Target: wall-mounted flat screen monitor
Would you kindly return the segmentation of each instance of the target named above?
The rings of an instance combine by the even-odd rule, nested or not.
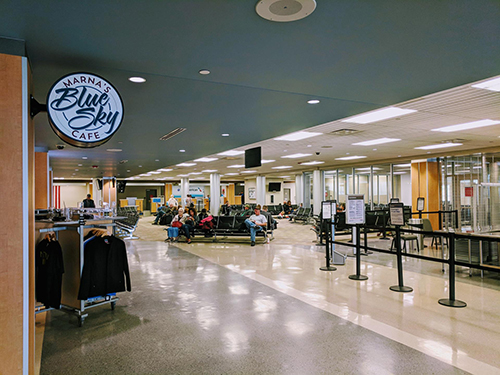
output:
[[[260,167],[261,165],[261,147],[257,147],[251,149],[245,150],[245,168],[251,168]]]
[[[271,192],[277,192],[281,191],[281,183],[279,182],[270,182],[268,187],[268,191]]]

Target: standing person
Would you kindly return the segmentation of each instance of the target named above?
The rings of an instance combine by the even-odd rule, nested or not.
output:
[[[197,223],[197,215],[196,210],[194,207],[190,207],[189,209],[188,207],[188,215],[186,218],[184,223],[181,228],[183,231],[186,237],[187,241],[186,241],[188,244],[191,243],[191,237],[195,227]]]
[[[192,196],[189,194],[188,193],[185,201],[185,206],[189,208],[193,202],[192,200]]]
[[[245,224],[250,231],[251,237],[251,246],[255,246],[255,237],[257,232],[263,230],[267,225],[267,220],[265,216],[261,214],[260,209],[260,205],[257,205],[254,210],[254,214],[249,217],[249,218],[245,220]]]
[[[178,206],[178,202],[174,197],[174,195],[171,195],[167,203],[171,208],[172,205],[176,207]]]
[[[95,204],[93,200],[91,199],[91,195],[89,194],[87,194],[87,198],[83,200],[83,207],[86,208],[95,208]]]

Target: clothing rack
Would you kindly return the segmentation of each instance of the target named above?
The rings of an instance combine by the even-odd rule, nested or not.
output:
[[[116,303],[119,299],[116,295],[109,295],[82,300],[77,300],[84,260],[84,238],[89,229],[111,229],[112,234],[115,235],[116,220],[121,219],[114,217],[100,219],[72,221],[70,222],[54,222],[51,227],[46,227],[37,229],[39,233],[43,233],[54,232],[62,247],[65,271],[63,275],[62,285],[61,310],[76,315],[78,319],[78,326],[81,327],[88,316],[87,310],[101,305],[110,304],[112,310],[114,310]],[[55,308],[47,308],[41,304],[35,307],[35,314],[52,310]],[[76,247],[79,251],[74,251]]]

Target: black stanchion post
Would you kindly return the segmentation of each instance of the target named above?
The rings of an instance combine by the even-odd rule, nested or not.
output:
[[[351,275],[350,274],[349,279],[356,280],[360,281],[369,279],[366,275],[361,275],[361,256],[360,235],[360,228],[359,224],[355,224],[356,232],[356,273],[355,275]]]
[[[438,303],[445,306],[458,308],[462,308],[468,306],[465,302],[455,299],[455,237],[454,233],[449,233],[449,262],[448,260],[449,268],[449,299],[442,299],[438,300]]]
[[[440,230],[442,230],[443,226],[442,219],[442,213],[440,209],[438,212],[439,229]]]
[[[386,234],[386,226],[387,222],[386,217],[386,211],[384,210],[382,215],[383,221],[382,225],[383,227],[382,237],[379,239],[384,240],[390,240],[390,239]]]
[[[401,247],[400,226],[396,226],[396,241],[397,257],[398,279],[398,285],[392,286],[391,285],[390,290],[397,292],[411,292],[414,290],[410,287],[406,286],[404,286],[403,277],[403,271],[402,258]]]
[[[362,254],[362,255],[366,256],[373,253],[372,251],[368,251],[367,246],[368,248],[368,230],[365,223],[364,230],[364,250]]]
[[[331,241],[329,233],[329,221],[327,221],[325,236],[325,240],[326,246],[325,245],[326,253],[326,265],[325,267],[321,267],[320,270],[325,271],[335,271],[338,269],[337,268],[330,265],[330,253]],[[323,219],[321,223],[322,224],[323,224]]]

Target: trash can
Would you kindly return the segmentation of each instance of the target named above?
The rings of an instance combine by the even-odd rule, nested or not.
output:
[[[408,220],[408,224],[410,228],[411,229],[417,231],[422,231],[423,225],[423,219],[416,218],[412,218]],[[417,239],[419,247],[422,251],[424,248],[424,235],[422,234],[417,234]]]

